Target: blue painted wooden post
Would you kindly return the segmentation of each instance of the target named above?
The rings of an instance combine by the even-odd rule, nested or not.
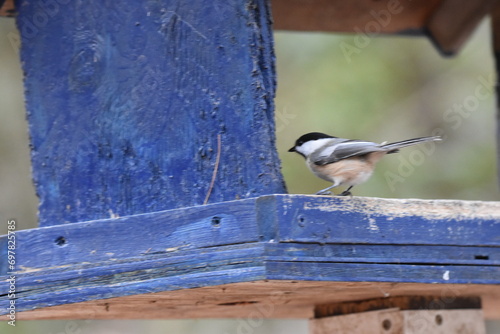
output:
[[[141,213],[202,204],[208,191],[218,153],[221,160],[209,202],[216,202],[286,192],[274,143],[273,102],[275,87],[273,43],[269,8],[266,0],[227,1],[175,0],[149,1],[57,1],[47,3],[39,1],[19,1],[17,22],[22,38],[22,58],[25,74],[25,87],[32,148],[33,171],[37,192],[40,198],[40,225],[45,226]],[[221,137],[221,151],[217,152],[217,136]]]

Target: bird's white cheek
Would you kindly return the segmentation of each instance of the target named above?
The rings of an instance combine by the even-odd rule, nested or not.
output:
[[[315,151],[323,147],[329,142],[332,140],[328,138],[324,138],[322,139],[314,140],[303,143],[300,147],[296,147],[296,150],[306,156],[308,156],[314,152]]]

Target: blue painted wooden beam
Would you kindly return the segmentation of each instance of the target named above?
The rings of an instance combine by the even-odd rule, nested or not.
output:
[[[427,284],[468,284],[485,287],[485,293],[495,284],[500,284],[500,203],[488,202],[403,200],[361,198],[334,198],[318,196],[284,195],[271,195],[262,197],[118,218],[46,227],[17,232],[16,269],[17,309],[21,311],[56,305],[139,294],[262,280],[340,281],[347,282],[409,282]],[[7,236],[0,238],[1,258],[0,313],[5,313],[8,305],[8,271],[6,251]]]
[[[149,1],[83,1],[45,2],[19,0],[17,22],[22,41],[21,53],[25,77],[26,100],[31,140],[34,181],[40,200],[40,225],[45,226],[144,213],[202,204],[208,193],[218,154],[220,161],[210,199],[210,203],[285,192],[274,136],[274,112],[275,78],[273,41],[269,8],[267,0],[219,0],[210,2],[173,0]],[[221,151],[217,150],[219,134],[221,139]]]

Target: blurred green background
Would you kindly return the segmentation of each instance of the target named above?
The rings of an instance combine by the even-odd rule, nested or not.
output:
[[[390,37],[372,39],[369,45],[347,59],[339,46],[344,42],[354,45],[352,36],[343,36],[332,34],[276,33],[278,85],[276,104],[278,146],[289,193],[313,193],[329,184],[311,175],[300,156],[286,152],[300,135],[312,131],[324,132],[338,137],[369,140],[378,142],[399,140],[442,133],[445,140],[437,144],[434,152],[425,153],[420,146],[403,149],[401,153],[388,156],[380,162],[373,177],[367,183],[354,187],[353,194],[360,196],[407,198],[440,198],[474,200],[496,200],[500,197],[496,183],[495,142],[495,109],[493,91],[494,67],[490,45],[489,23],[485,22],[457,57],[442,58],[426,38]]]
[[[300,156],[287,152],[297,137],[307,132],[318,131],[341,137],[378,141],[394,141],[433,134],[438,130],[446,139],[437,145],[432,153],[417,147],[404,149],[401,153],[389,156],[379,164],[375,174],[368,182],[353,189],[354,195],[402,198],[440,198],[474,200],[498,200],[495,166],[495,108],[493,92],[494,66],[491,54],[489,23],[487,19],[457,57],[443,59],[426,38],[394,37],[380,37],[371,39],[369,45],[347,59],[340,47],[342,42],[353,44],[353,35],[281,32],[275,33],[278,80],[276,107],[277,144],[282,160],[284,176],[290,193],[313,193],[329,184],[311,175]],[[7,218],[16,218],[19,229],[35,227],[37,202],[31,181],[27,129],[23,99],[22,75],[18,55],[18,36],[13,19],[0,18],[0,204],[1,234],[5,234]],[[107,321],[54,321],[18,322],[16,328],[0,322],[0,333],[165,333],[242,333],[241,319],[229,320]],[[303,320],[267,320],[257,328],[251,328],[253,334],[282,333],[307,333],[307,322]],[[498,323],[488,322],[488,333],[500,333]]]

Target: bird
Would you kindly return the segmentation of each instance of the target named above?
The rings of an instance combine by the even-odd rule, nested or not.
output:
[[[436,136],[432,136],[416,138],[390,143],[384,142],[379,144],[374,142],[341,138],[332,136],[318,132],[312,132],[303,135],[297,139],[293,147],[288,150],[288,152],[295,152],[301,155],[306,159],[306,163],[310,170],[318,177],[322,179],[334,183],[330,186],[317,192],[316,195],[326,195],[331,194],[330,189],[340,186],[347,186],[347,189],[340,194],[340,196],[352,196],[351,189],[355,186],[368,180],[372,174],[377,163],[382,158],[387,154],[396,153],[402,148],[427,142],[440,141],[442,137]]]

